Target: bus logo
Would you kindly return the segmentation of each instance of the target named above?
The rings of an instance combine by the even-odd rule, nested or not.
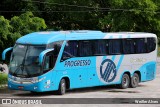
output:
[[[116,69],[116,65],[115,64],[112,60],[108,59],[104,59],[106,60],[102,61],[100,68],[100,74],[102,79],[106,82],[112,82],[115,78],[117,73]]]

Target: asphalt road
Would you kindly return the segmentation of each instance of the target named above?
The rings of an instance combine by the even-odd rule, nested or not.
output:
[[[0,90],[0,98],[37,98],[160,98],[160,62],[160,58],[158,58],[157,71],[156,79],[152,81],[144,82],[139,84],[139,87],[135,88],[119,89],[117,87],[113,86],[106,86],[100,87],[88,88],[80,89],[68,90],[66,94],[62,96],[58,95],[57,96],[55,92],[51,92],[36,94],[36,95],[26,91],[16,91],[10,90],[4,89],[6,90]],[[112,103],[112,107],[121,106],[135,106],[130,104],[129,105],[125,105],[119,104],[113,105]],[[103,106],[105,105],[92,104],[88,105],[83,104],[83,106]],[[150,107],[150,105],[146,105],[140,104],[142,105],[136,105],[139,106]],[[76,105],[73,106],[76,106],[81,107],[80,103]],[[55,106],[64,106],[60,104],[59,104]],[[2,105],[3,107],[6,106],[10,106],[8,105]],[[151,105],[154,106],[160,106],[160,105]],[[38,107],[39,107],[39,105],[33,105]],[[42,105],[40,106],[45,106],[46,105]],[[53,105],[48,105],[51,106]],[[68,106],[70,107],[69,104]],[[17,105],[16,107],[18,107]]]

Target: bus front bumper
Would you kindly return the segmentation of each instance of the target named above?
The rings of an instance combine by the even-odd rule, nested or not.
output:
[[[9,81],[8,82],[8,88],[13,90],[17,90],[30,91],[39,92],[43,92],[44,90],[40,84],[39,83],[27,84],[20,84]]]
[[[38,92],[51,91],[56,90],[55,85],[56,84],[52,84],[54,83],[50,81],[52,80],[45,79],[47,78],[44,76],[36,78],[38,79],[32,78],[22,78],[16,77],[9,75],[8,76],[8,87],[9,89],[18,90],[29,91]]]

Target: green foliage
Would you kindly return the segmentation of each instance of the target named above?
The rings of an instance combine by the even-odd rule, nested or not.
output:
[[[8,76],[7,74],[1,73],[0,74],[0,85],[3,84],[7,84]]]
[[[66,0],[68,1],[60,0],[44,0],[41,2],[45,2],[38,5],[34,4],[39,8],[36,8],[40,11],[44,11],[41,14],[44,19],[45,19],[47,24],[50,29],[59,30],[67,30],[86,29],[95,30],[110,31],[115,32],[120,31],[124,31],[145,32],[151,32],[157,34],[160,38],[160,21],[160,14],[155,12],[160,11],[160,2],[157,1],[159,0],[128,0],[130,1],[122,0],[70,0]]]
[[[0,42],[0,50],[1,48],[0,52],[1,52],[6,48],[14,45],[15,41],[20,37],[26,34],[37,31],[45,29],[47,27],[45,23],[44,19],[37,17],[34,16],[32,12],[26,12],[26,13],[19,15],[21,16],[16,16],[12,17],[10,21],[6,19],[2,16],[0,16],[0,39],[1,37]]]
[[[128,0],[130,1],[122,0],[112,0],[110,3],[112,9],[114,9],[116,8],[120,10],[108,12],[108,14],[106,15],[104,15],[104,17],[99,19],[99,27],[102,29],[107,29],[106,26],[107,25],[111,26],[111,31],[127,31],[144,32],[149,32],[156,33],[159,37],[160,35],[160,22],[159,24],[160,19],[156,12],[159,8],[155,2],[152,1],[154,0]]]
[[[24,35],[29,33],[38,31],[46,28],[47,27],[45,23],[44,19],[38,17],[34,17],[33,13],[31,12],[27,12],[23,14],[18,17],[19,16],[13,16],[15,17],[11,18],[11,22],[10,23],[13,28],[13,32],[20,33],[18,34]]]
[[[160,46],[158,46],[158,55],[160,58]]]
[[[39,8],[40,11],[45,11],[45,12],[41,14],[43,14],[43,18],[47,21],[46,22],[51,29],[60,30],[69,30],[86,29],[98,29],[98,27],[96,26],[98,23],[98,18],[97,13],[92,10],[94,9],[90,9],[86,7],[88,6],[91,7],[95,7],[97,6],[95,2],[92,0],[72,0],[66,0],[68,1],[60,0],[46,0],[44,1],[48,3],[41,4],[42,7],[45,7],[43,8]],[[69,6],[64,4],[74,5],[76,6]],[[85,7],[80,7],[82,6],[87,6]]]
[[[21,1],[23,0],[1,0],[0,7],[0,21],[0,44],[1,52],[5,48],[13,45],[16,39],[28,33],[46,29],[46,28],[54,30],[76,30],[80,29],[93,30],[100,30],[110,32],[126,31],[143,32],[149,32],[157,34],[158,38],[160,38],[160,4],[159,0],[40,0],[34,3],[33,0]],[[9,12],[2,12],[7,11]]]
[[[7,38],[7,36],[10,32],[11,26],[9,24],[9,20],[6,19],[2,16],[0,16],[0,35],[4,35],[0,37],[6,40]]]
[[[4,15],[7,19],[11,18],[12,22],[15,27],[13,27],[13,31],[17,30],[18,28],[18,33],[23,34],[25,34],[41,28],[42,27],[38,28],[36,23],[32,24],[31,26],[26,25],[25,28],[21,27],[25,23],[29,24],[30,22],[23,22],[24,18],[20,17],[16,17],[16,16],[21,14],[21,11],[32,11],[36,17],[42,17],[46,22],[49,29],[60,30],[65,30],[88,29],[92,30],[115,31],[124,31],[147,32],[151,32],[157,34],[160,38],[160,14],[155,12],[160,12],[160,4],[159,0],[127,0],[129,1],[123,0],[42,0],[34,2],[33,0],[21,1],[23,0],[1,0],[0,6],[0,10],[20,11],[18,12],[0,12],[0,14]],[[29,21],[27,18],[31,18],[33,14],[28,13],[27,17],[24,15],[26,19],[24,20]]]
[[[10,23],[10,21],[6,19],[2,16],[0,16],[0,46],[2,50],[4,46],[5,48],[5,43],[3,42],[8,40],[8,38],[7,38],[10,33],[10,31],[12,28],[9,23]]]

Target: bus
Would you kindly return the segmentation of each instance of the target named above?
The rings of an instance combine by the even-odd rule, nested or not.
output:
[[[140,82],[150,81],[155,79],[156,75],[157,43],[157,37],[154,33],[132,32],[115,32],[107,33],[99,31],[81,30],[75,31],[50,31],[36,32],[28,34],[18,39],[15,44],[14,47],[10,47],[4,50],[2,54],[2,58],[5,62],[7,58],[10,59],[8,79],[8,85],[9,89],[18,90],[23,90],[33,92],[33,93],[49,91],[57,91],[58,94],[62,95],[66,93],[66,90],[71,89],[89,87],[109,85],[113,84],[118,86],[123,89],[130,87],[134,88],[137,87]]]

